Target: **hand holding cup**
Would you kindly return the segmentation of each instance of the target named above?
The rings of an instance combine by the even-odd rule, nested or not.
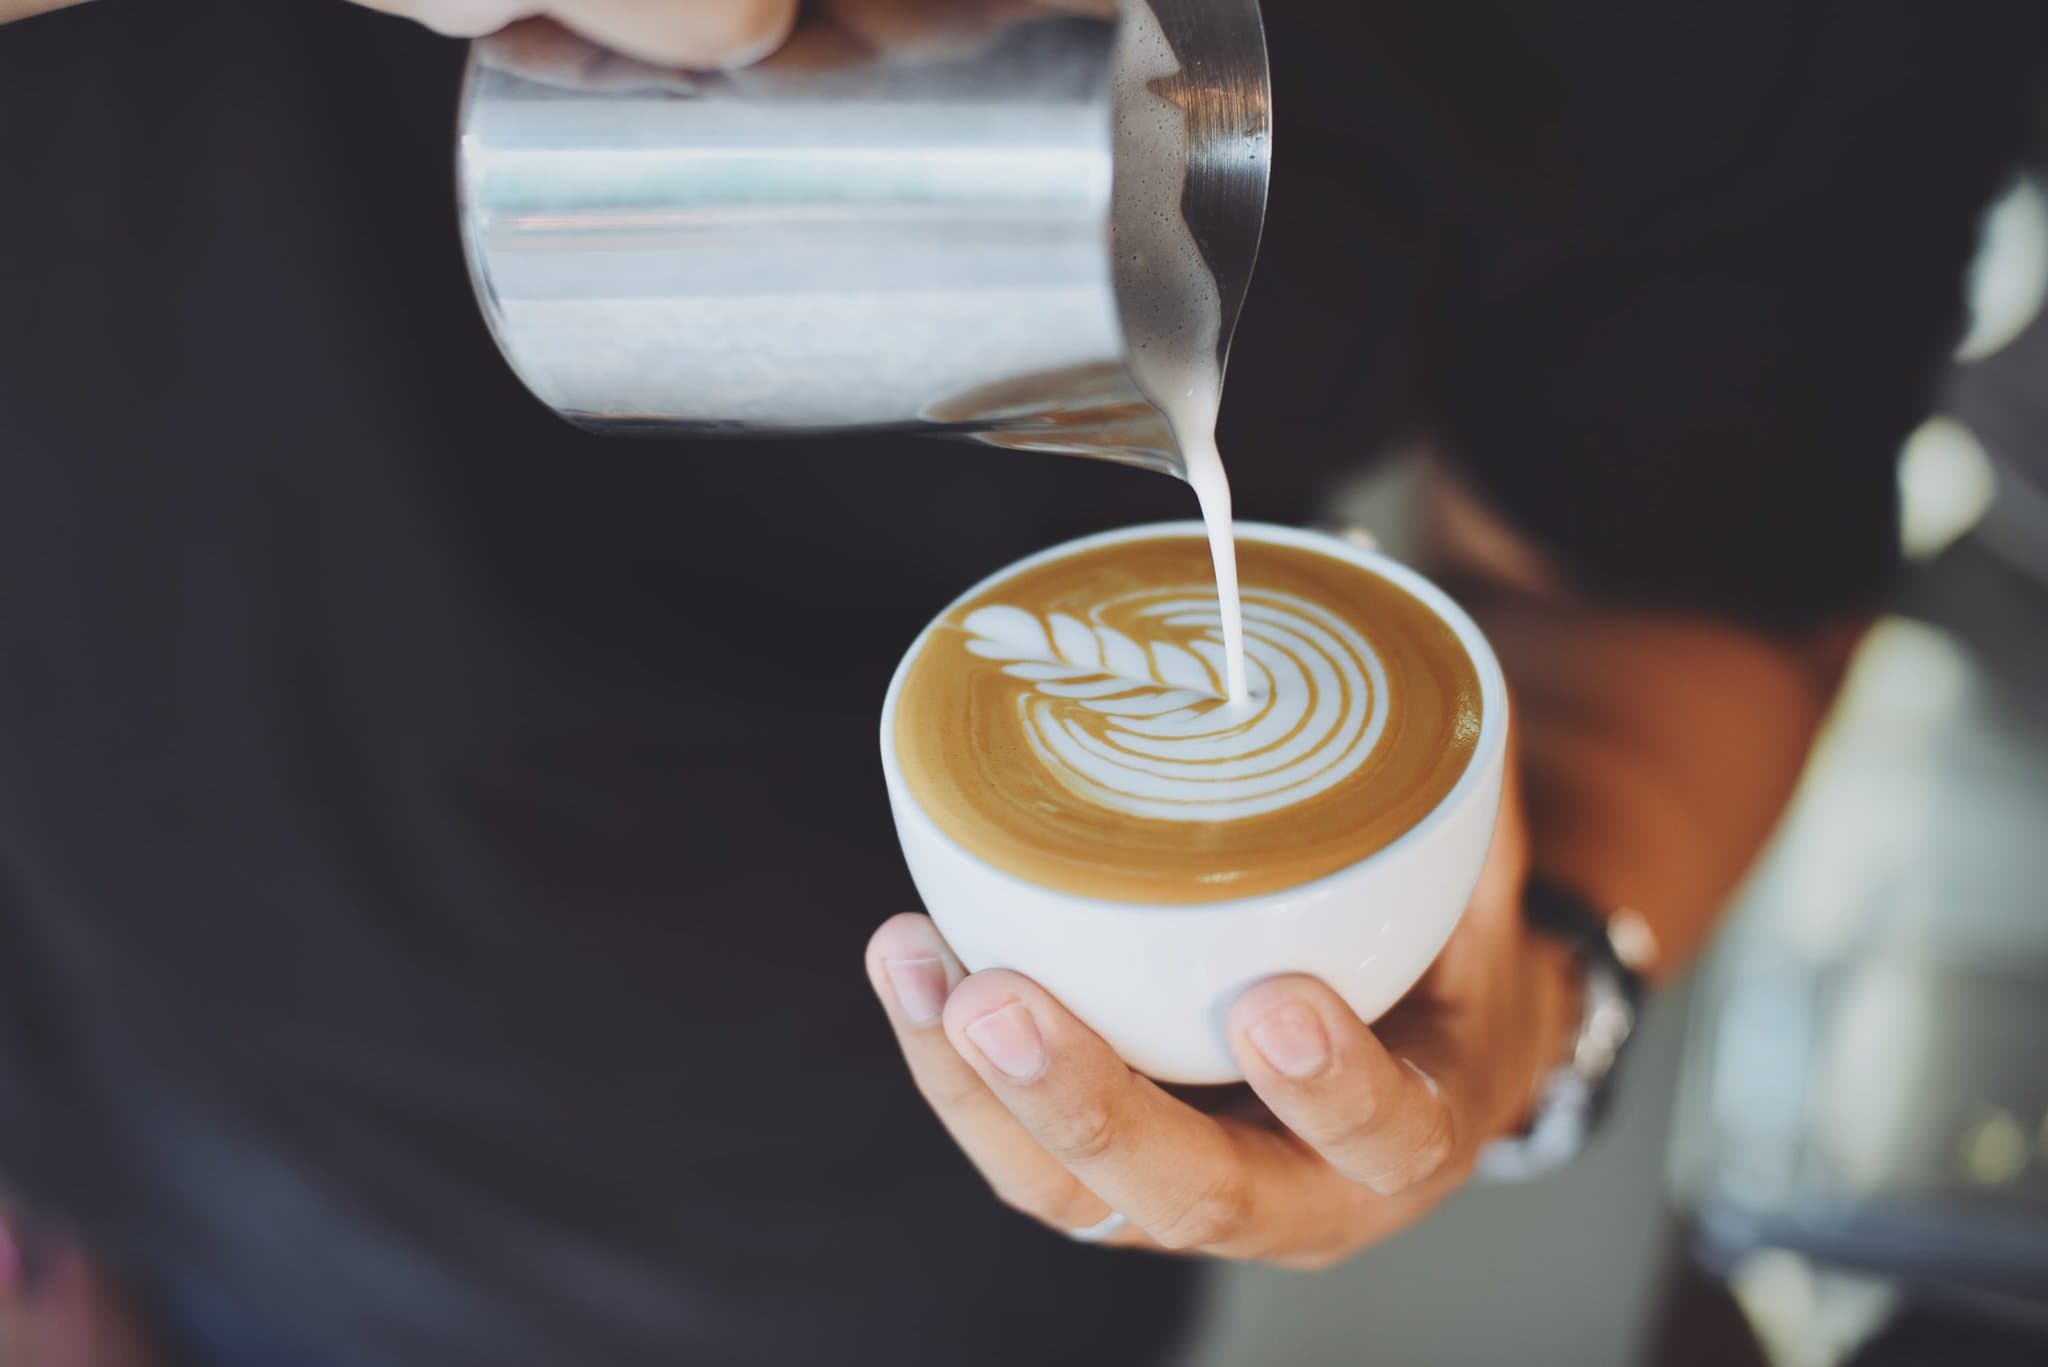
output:
[[[969,974],[926,916],[905,913],[884,924],[869,942],[866,968],[920,1092],[1001,1201],[1057,1230],[1107,1243],[1311,1268],[1327,1266],[1419,1219],[1467,1177],[1484,1142],[1519,1125],[1539,1082],[1566,1049],[1577,1007],[1570,953],[1526,930],[1518,908],[1527,839],[1511,786],[1478,889],[1440,958],[1397,1008],[1370,1027],[1315,976],[1281,975],[1253,985],[1230,1004],[1223,1030],[1249,1088],[1211,1091],[1199,1107],[1131,1069],[1100,1037],[1032,979],[1004,969]]]

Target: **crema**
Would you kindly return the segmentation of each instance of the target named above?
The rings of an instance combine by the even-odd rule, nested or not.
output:
[[[1355,563],[1302,548],[1249,539],[1238,541],[1245,651],[1245,695],[1233,699],[1209,545],[1181,534],[1104,545],[1034,565],[956,605],[927,634],[904,675],[893,737],[901,769],[914,798],[948,836],[975,855],[1034,883],[1081,895],[1163,904],[1219,901],[1287,888],[1338,870],[1390,844],[1443,801],[1469,762],[1481,728],[1479,675],[1452,629],[1405,589]]]

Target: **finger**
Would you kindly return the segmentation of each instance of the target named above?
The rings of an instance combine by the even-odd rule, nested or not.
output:
[[[846,70],[866,65],[874,59],[875,53],[867,43],[833,22],[807,21],[771,56],[751,66],[734,70],[730,78],[739,89],[772,93],[779,90],[803,88],[821,72]]]
[[[956,0],[832,0],[828,11],[834,24],[858,37],[875,50],[899,59],[965,57],[977,52],[1004,29],[1029,14],[1030,6],[1022,0],[986,0],[980,4],[962,5]]]
[[[482,65],[512,73],[526,80],[577,92],[600,92],[656,89],[688,94],[700,88],[700,78],[623,55],[599,45],[549,19],[532,18],[514,22],[494,34],[489,42],[478,47],[477,59]]]
[[[369,8],[410,18],[444,35],[462,37],[475,37],[494,32],[515,20],[535,14],[543,8],[542,0],[357,0]]]
[[[1454,1173],[1462,1151],[1460,1119],[1451,1097],[1427,1067],[1443,1060],[1411,1061],[1392,1053],[1327,985],[1311,977],[1290,974],[1253,985],[1234,1002],[1226,1020],[1227,1038],[1250,1084],[1278,1119],[1348,1179],[1384,1196],[1396,1195]]]
[[[871,936],[866,957],[869,979],[884,1007],[917,1088],[956,1143],[1004,1203],[1065,1233],[1096,1227],[1112,1213],[1109,1205],[1092,1193],[1036,1143],[956,1050],[941,1027],[942,1010],[953,987],[967,975],[928,917],[907,912],[890,919]],[[1101,1240],[1106,1243],[1132,1243],[1141,1237],[1133,1230]]]
[[[547,8],[561,21],[595,41],[644,60],[682,68],[709,69],[744,66],[768,56],[788,37],[797,17],[798,0],[694,0],[691,4],[668,0],[554,0]]]
[[[972,975],[955,988],[945,1009],[945,1029],[955,1048],[1036,1142],[1085,1186],[1165,1248],[1239,1257],[1272,1257],[1339,1242],[1350,1219],[1341,1196],[1349,1188],[1311,1154],[1272,1132],[1220,1121],[1183,1104],[1128,1068],[1104,1042],[1034,982],[1014,972],[995,970]]]

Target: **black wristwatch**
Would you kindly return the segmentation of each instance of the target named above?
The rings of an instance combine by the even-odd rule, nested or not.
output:
[[[1476,1174],[1488,1180],[1527,1180],[1564,1166],[1584,1150],[1608,1105],[1622,1051],[1632,1035],[1644,995],[1643,973],[1654,954],[1654,939],[1640,914],[1626,908],[1603,916],[1583,895],[1539,875],[1532,875],[1524,889],[1524,913],[1531,927],[1572,947],[1581,972],[1581,1016],[1570,1056],[1543,1084],[1531,1119],[1521,1133],[1493,1141],[1481,1151]]]

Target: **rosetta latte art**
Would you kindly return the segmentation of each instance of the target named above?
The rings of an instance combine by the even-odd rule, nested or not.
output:
[[[900,672],[890,736],[904,783],[920,807],[960,849],[1042,887],[1136,903],[1211,903],[1301,885],[1391,845],[1446,799],[1473,755],[1482,716],[1478,673],[1453,629],[1426,604],[1334,543],[1336,553],[1239,535],[1249,686],[1231,699],[1207,539],[1177,532],[1081,547],[1025,566],[971,592],[940,615]]]
[[[1297,595],[1247,591],[1243,604],[1249,697],[1234,703],[1222,696],[1225,656],[1214,590],[1191,585],[1142,592],[1106,604],[1086,621],[1063,612],[1042,615],[1004,603],[980,607],[963,619],[968,652],[1003,663],[1003,672],[1021,683],[1017,700],[1032,751],[1065,788],[1087,801],[1126,814],[1168,821],[1230,821],[1280,810],[1323,793],[1356,771],[1370,757],[1386,726],[1388,680],[1384,666],[1365,637],[1339,617]],[[1107,624],[1110,619],[1133,623],[1131,633]]]

